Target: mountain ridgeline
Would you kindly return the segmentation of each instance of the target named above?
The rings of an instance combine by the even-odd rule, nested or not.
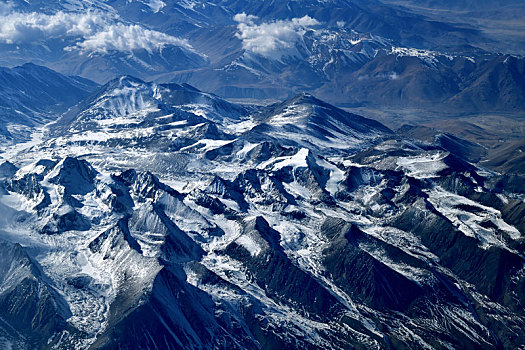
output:
[[[0,67],[0,143],[14,143],[29,139],[33,129],[55,119],[70,107],[87,97],[99,87],[96,83],[82,78],[65,76],[45,67],[27,63],[13,68]]]
[[[0,43],[0,65],[13,66],[31,61],[70,76],[80,76],[103,84],[123,74],[161,83],[187,83],[225,98],[248,99],[287,99],[305,90],[337,106],[348,107],[422,109],[436,114],[445,113],[449,115],[501,112],[519,114],[525,110],[524,49],[519,23],[525,18],[525,7],[518,1],[497,1],[455,2],[454,6],[439,1],[349,0],[226,1],[222,0],[162,1],[145,0],[117,1],[97,0],[86,2],[71,0],[52,2],[15,0],[3,9],[7,31]],[[89,23],[84,28],[76,23]],[[509,19],[507,24],[498,17]],[[34,41],[28,33],[34,33]]]
[[[119,349],[260,349],[523,349],[525,339],[525,151],[523,119],[525,108],[525,5],[518,0],[478,1],[406,0],[176,0],[89,0],[35,1],[11,0],[0,5],[0,349],[22,350]]]
[[[92,91],[61,114],[36,141],[0,164],[0,328],[0,346],[16,349],[208,349],[212,348],[245,349],[451,348],[510,349],[523,345],[525,285],[523,176],[518,174],[499,174],[476,164],[484,155],[482,146],[447,133],[407,126],[396,132],[376,121],[341,110],[306,93],[266,106],[236,104],[186,84],[148,82],[124,75]]]

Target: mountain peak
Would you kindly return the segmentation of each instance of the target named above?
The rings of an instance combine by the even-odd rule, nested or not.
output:
[[[70,194],[86,194],[94,189],[95,172],[89,163],[84,160],[79,159],[75,157],[67,156],[57,164],[55,168],[49,173],[48,178],[50,182],[63,185]]]
[[[269,135],[286,133],[288,140],[293,140],[302,147],[312,148],[325,147],[334,148],[347,147],[351,145],[358,145],[371,138],[375,138],[379,135],[390,135],[392,131],[379,122],[357,115],[345,111],[320,100],[308,93],[301,93],[279,104],[269,107],[265,115],[264,124],[270,127]],[[262,126],[256,129],[257,132],[266,132]]]
[[[138,86],[147,84],[147,83],[140,79],[133,76],[127,75],[123,75],[121,76],[113,79],[104,85],[110,88],[121,87],[138,87]]]
[[[322,105],[327,104],[322,101],[318,99],[313,95],[311,93],[305,92],[301,92],[287,99],[280,104],[284,106],[305,104],[316,105]]]

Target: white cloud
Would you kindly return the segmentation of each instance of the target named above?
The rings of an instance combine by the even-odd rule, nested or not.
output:
[[[12,11],[13,5],[10,3],[8,3],[0,2],[0,16],[3,16],[8,14]]]
[[[73,13],[60,11],[54,14],[46,14],[33,12],[29,13],[15,12],[6,7],[0,7],[0,15],[4,11],[0,24],[0,43],[15,44],[39,43],[51,39],[66,39],[68,43],[76,43],[64,49],[69,50],[78,49],[83,52],[94,53],[92,52],[105,53],[112,51],[129,51],[139,49],[144,49],[149,51],[158,50],[167,45],[181,46],[193,50],[186,40],[181,39],[134,24],[125,24],[107,14],[99,12]]]
[[[119,23],[114,25],[110,25],[90,36],[87,36],[84,41],[78,43],[76,46],[66,48],[70,50],[77,48],[84,52],[91,52],[106,53],[109,51],[131,51],[140,49],[144,49],[150,52],[155,50],[159,50],[168,45],[180,46],[192,50],[192,48],[186,40],[181,39],[156,31],[146,29],[138,25],[126,25]]]
[[[254,20],[255,20],[259,17],[252,15],[247,15],[247,14],[243,12],[244,13],[239,13],[237,14],[233,17],[234,21],[241,23],[248,23],[253,24]]]
[[[70,36],[81,36],[93,33],[96,29],[106,25],[106,19],[102,16],[96,13],[90,13],[82,14],[59,12],[51,15],[33,12],[29,13],[11,12],[3,16],[0,26],[0,42],[21,44],[22,43],[36,42],[50,38]]]
[[[280,20],[258,24],[256,24],[257,17],[241,13],[234,16],[234,20],[238,23],[237,27],[239,31],[235,36],[242,40],[243,48],[248,51],[263,55],[264,56],[278,58],[287,55],[293,55],[295,51],[295,45],[302,37],[308,28],[319,24],[318,21],[308,16],[286,20]]]

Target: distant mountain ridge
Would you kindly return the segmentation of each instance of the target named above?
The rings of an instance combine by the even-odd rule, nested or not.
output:
[[[446,19],[428,18],[407,8],[380,1],[287,1],[278,3],[268,0],[256,3],[241,1],[178,1],[174,2],[142,1],[95,1],[87,3],[73,0],[59,3],[17,1],[6,9],[6,25],[5,38],[0,40],[0,63],[15,65],[29,60],[67,74],[83,76],[103,84],[122,74],[136,76],[146,81],[185,83],[226,98],[247,99],[286,99],[306,90],[334,104],[347,107],[379,107],[420,108],[435,112],[447,107],[447,114],[458,110],[461,114],[495,112],[519,113],[524,110],[523,56],[506,54],[504,45],[492,49],[498,42],[485,36],[484,31],[475,26]],[[24,34],[26,29],[36,31],[38,39],[32,41]],[[83,21],[90,24],[84,27],[75,24]],[[111,33],[126,39],[118,41]],[[493,6],[506,7],[503,2]]]
[[[97,83],[78,77],[67,77],[48,68],[28,63],[14,68],[0,68],[0,135],[4,142],[16,142],[26,139],[34,128],[55,119],[68,108],[90,95],[98,87]]]

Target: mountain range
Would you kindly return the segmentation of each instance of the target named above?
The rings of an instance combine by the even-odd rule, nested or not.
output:
[[[125,75],[96,89],[43,129],[38,140],[19,144],[1,164],[0,231],[3,252],[0,264],[0,342],[14,349],[207,348],[271,349],[276,348],[514,348],[523,343],[524,258],[522,253],[525,228],[522,177],[497,174],[468,163],[479,160],[479,146],[446,133],[436,137],[430,131],[403,129],[396,133],[377,121],[346,112],[305,93],[269,106],[237,105],[188,85],[150,83]]]
[[[4,16],[0,41],[0,64],[7,66],[23,64],[29,60],[71,76],[81,76],[102,84],[123,74],[161,83],[187,83],[225,98],[248,99],[285,99],[304,91],[312,93],[336,105],[346,107],[377,107],[387,105],[398,108],[423,108],[434,112],[446,110],[449,114],[491,112],[523,113],[525,92],[523,51],[513,49],[502,40],[498,40],[482,24],[453,22],[449,17],[437,18],[416,11],[426,6],[432,9],[442,7],[439,2],[404,2],[404,7],[393,1],[310,0],[277,2],[270,0],[257,2],[235,1],[101,1],[26,2],[21,0],[8,2],[0,8]],[[491,2],[490,11],[511,8],[516,17],[525,12],[520,2]],[[468,8],[466,4],[457,3],[457,11]]]
[[[512,0],[445,3],[438,0],[304,0],[300,1],[176,0],[66,0],[53,2],[12,0],[0,2],[0,125],[0,349],[521,349],[525,343],[525,175],[524,158],[525,62],[518,21],[523,17],[523,3]]]

